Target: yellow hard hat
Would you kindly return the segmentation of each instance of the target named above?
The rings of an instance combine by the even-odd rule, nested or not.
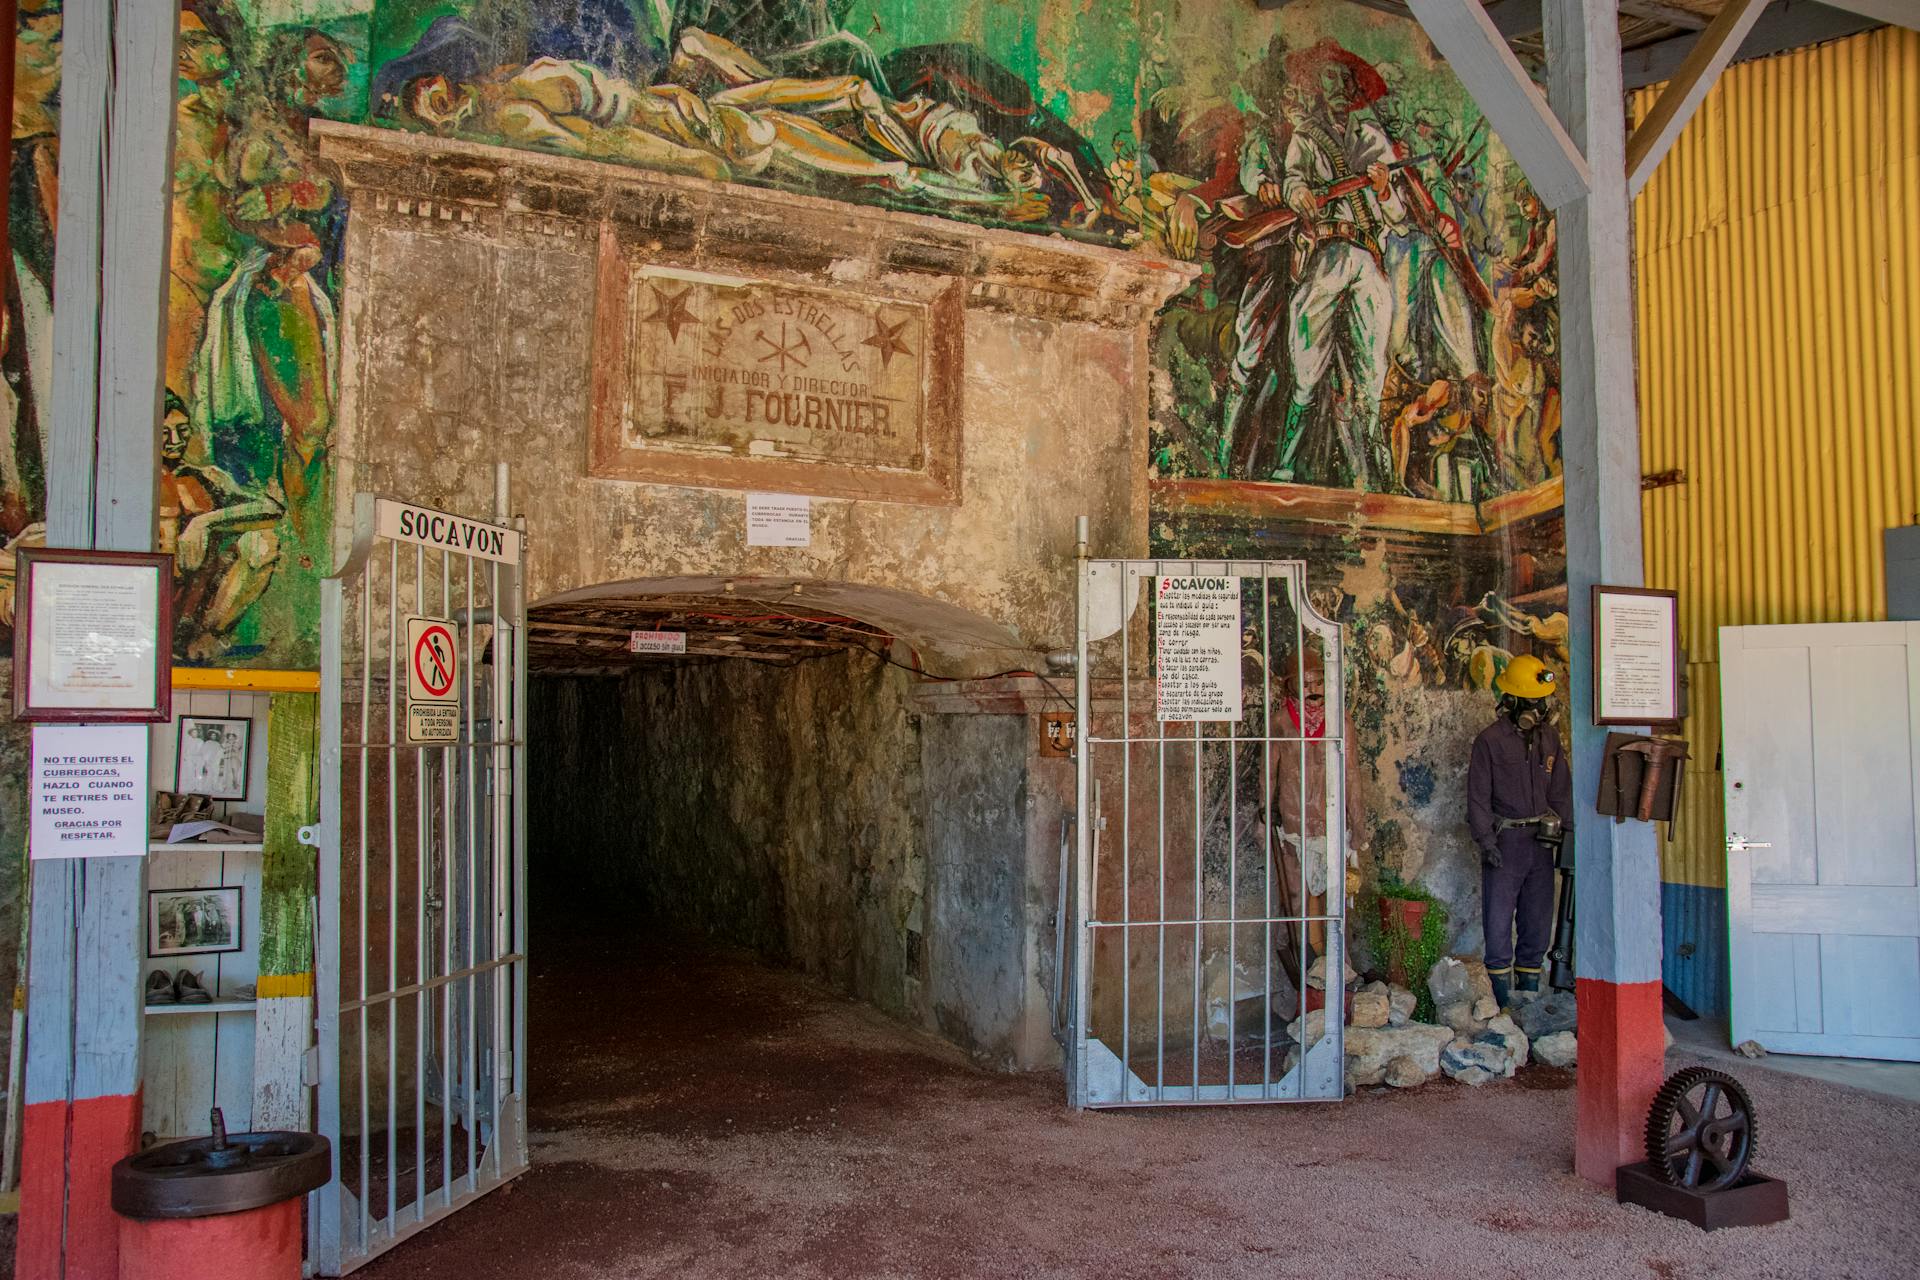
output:
[[[1537,699],[1552,696],[1556,688],[1556,675],[1541,659],[1532,655],[1521,655],[1511,659],[1493,683],[1500,692],[1522,699]]]

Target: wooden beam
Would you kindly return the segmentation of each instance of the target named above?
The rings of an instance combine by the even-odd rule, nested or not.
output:
[[[1681,66],[1679,74],[1667,85],[1650,113],[1635,130],[1627,144],[1626,160],[1629,195],[1637,195],[1677,139],[1766,7],[1768,0],[1728,0]]]
[[[1520,166],[1539,197],[1552,210],[1586,195],[1591,181],[1586,159],[1557,119],[1478,0],[1409,0],[1409,7]]]
[[[1683,29],[1697,31],[1708,26],[1709,18],[1689,10],[1655,0],[1619,0],[1618,10],[1623,14],[1660,22]]]
[[[1636,1157],[1648,1105],[1662,1078],[1658,995],[1661,972],[1660,866],[1650,823],[1616,824],[1594,813],[1606,731],[1593,723],[1593,584],[1639,585],[1643,580],[1639,444],[1635,382],[1634,304],[1618,23],[1614,0],[1546,0],[1549,94],[1555,112],[1583,147],[1594,174],[1590,193],[1558,210],[1560,343],[1570,661],[1568,742],[1579,849],[1576,955],[1582,1062],[1576,1099],[1575,1170],[1582,1177],[1610,1187],[1617,1167]]]
[[[1920,4],[1912,0],[1824,0],[1830,6],[1888,24],[1902,27],[1911,30],[1920,31]]]
[[[1490,19],[1503,36],[1509,39],[1537,34],[1542,29],[1541,0],[1492,0],[1484,6]]]
[[[53,368],[49,398],[48,543],[57,547],[148,550],[153,542],[165,336],[176,67],[177,6],[144,0],[99,0],[71,7],[64,19]],[[117,1275],[117,1227],[108,1200],[110,1168],[139,1134],[146,866],[143,858],[90,858],[32,863],[25,1136],[16,1270],[19,1275],[66,1277]]]
[[[1764,11],[1732,59],[1738,63],[1854,34],[1878,26],[1875,19],[1809,0],[1788,4],[1775,0]],[[1624,88],[1631,91],[1674,78],[1704,33],[1689,33],[1627,52],[1622,59]]]

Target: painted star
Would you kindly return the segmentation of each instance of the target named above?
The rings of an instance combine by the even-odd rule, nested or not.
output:
[[[671,341],[676,341],[681,327],[690,324],[697,327],[701,322],[692,315],[688,302],[692,287],[688,286],[677,294],[669,294],[658,285],[650,282],[648,286],[655,296],[655,310],[644,320],[664,324],[668,329]]]
[[[909,323],[911,319],[904,319],[896,323],[890,324],[875,316],[875,332],[860,344],[877,349],[883,361],[883,367],[889,366],[892,354],[914,355],[913,351],[899,336]]]

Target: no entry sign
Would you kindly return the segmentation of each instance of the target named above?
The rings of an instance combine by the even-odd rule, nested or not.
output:
[[[452,625],[444,619],[414,616],[407,618],[407,676],[408,680],[407,741],[414,744],[455,742],[458,737],[458,696],[459,656]]]

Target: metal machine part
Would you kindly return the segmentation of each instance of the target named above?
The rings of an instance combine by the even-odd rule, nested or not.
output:
[[[303,1196],[327,1183],[331,1170],[330,1146],[325,1136],[296,1132],[263,1132],[227,1135],[219,1107],[212,1110],[212,1135],[160,1145],[124,1158],[112,1172],[111,1199],[113,1210],[126,1217],[145,1220],[201,1218],[258,1208]]]
[[[1668,1077],[1651,1104],[1646,1130],[1646,1155],[1655,1176],[1670,1185],[1704,1192],[1722,1190],[1737,1185],[1746,1173],[1757,1146],[1757,1124],[1753,1102],[1743,1087],[1730,1075],[1709,1067],[1690,1067]]]

